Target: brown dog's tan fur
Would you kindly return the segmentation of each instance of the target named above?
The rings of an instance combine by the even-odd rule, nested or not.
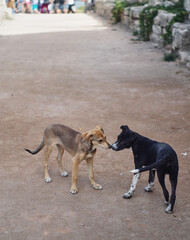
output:
[[[54,145],[56,145],[58,149],[57,159],[58,163],[60,172],[62,176],[68,176],[68,173],[64,169],[62,165],[62,157],[65,150],[70,153],[73,157],[72,162],[73,160],[72,171],[72,184],[70,192],[74,194],[78,192],[77,185],[77,178],[78,168],[81,161],[86,160],[88,168],[88,172],[89,178],[91,184],[94,189],[102,189],[102,186],[96,183],[94,179],[93,166],[93,159],[96,153],[96,149],[98,146],[107,149],[111,146],[107,141],[103,130],[101,126],[97,126],[93,129],[87,132],[81,133],[74,130],[66,126],[59,124],[54,124],[49,126],[45,129],[43,139],[39,147],[34,151],[26,149],[25,150],[32,154],[36,154],[45,146],[44,157],[44,176],[47,183],[51,181],[48,171],[48,160]]]

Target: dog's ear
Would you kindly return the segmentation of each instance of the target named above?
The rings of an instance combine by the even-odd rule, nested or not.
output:
[[[129,130],[129,127],[126,125],[122,125],[120,128],[123,130]]]
[[[85,140],[90,140],[91,139],[93,135],[91,131],[87,131],[89,132],[84,132],[82,135],[83,139],[82,140],[83,143]]]
[[[103,132],[104,134],[104,131],[101,125],[97,125],[99,126],[96,126],[96,130],[97,129]]]

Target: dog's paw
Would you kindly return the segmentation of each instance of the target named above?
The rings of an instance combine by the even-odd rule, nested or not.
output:
[[[153,190],[153,186],[148,185],[143,189],[147,192],[152,192]]]
[[[165,212],[168,214],[172,214],[174,212],[172,211],[171,210],[171,204],[169,204],[167,208],[166,207]]]
[[[49,177],[45,179],[45,181],[46,183],[50,183],[51,182],[51,178]]]
[[[61,173],[61,176],[66,177],[69,175],[68,172],[65,171]]]
[[[148,187],[146,187],[143,189],[147,192],[152,192],[153,190],[153,189],[147,186]]]
[[[103,187],[101,185],[97,184],[91,184],[92,187],[96,190],[102,190]]]
[[[143,189],[147,192],[152,192],[154,188],[154,182],[152,182],[148,183],[148,185]]]
[[[75,194],[78,193],[78,189],[76,188],[71,188],[70,192],[71,194]]]
[[[129,193],[125,193],[123,196],[124,199],[128,199],[132,198],[132,193],[128,192]]]

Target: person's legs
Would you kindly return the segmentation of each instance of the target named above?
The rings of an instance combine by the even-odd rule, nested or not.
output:
[[[61,10],[59,8],[59,3],[55,3],[54,6],[55,13],[61,13]]]

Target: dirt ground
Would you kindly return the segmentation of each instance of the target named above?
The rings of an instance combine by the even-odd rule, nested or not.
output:
[[[6,21],[0,27],[0,185],[0,240],[136,240],[170,240],[184,240],[189,239],[190,229],[190,163],[190,73],[176,63],[167,63],[162,60],[162,52],[149,43],[131,41],[131,34],[116,26],[110,25],[97,17],[82,14],[37,16],[20,14],[15,16],[14,21]],[[82,162],[79,168],[78,181],[79,194],[74,195],[70,194],[72,161],[70,155],[66,153],[63,157],[65,169],[69,172],[69,176],[65,178],[60,176],[56,160],[56,148],[52,153],[49,164],[49,171],[53,182],[46,184],[43,179],[43,151],[33,156],[24,151],[25,148],[35,149],[41,141],[44,129],[50,123],[61,123],[81,132],[89,130],[97,125],[101,124],[107,136],[108,142],[113,143],[120,132],[120,125],[127,125],[135,131],[152,139],[167,142],[175,149],[178,155],[180,168],[179,174],[176,203],[173,214],[169,215],[165,213],[164,199],[160,185],[156,179],[154,193],[143,192],[147,183],[148,173],[143,173],[139,182],[133,198],[127,201],[121,197],[130,187],[132,175],[129,171],[134,169],[133,157],[130,150],[115,152],[111,150],[98,149],[94,164],[95,180],[103,186],[103,190],[98,191],[91,188],[88,179],[86,163]],[[170,186],[167,178],[167,186],[170,191]]]

